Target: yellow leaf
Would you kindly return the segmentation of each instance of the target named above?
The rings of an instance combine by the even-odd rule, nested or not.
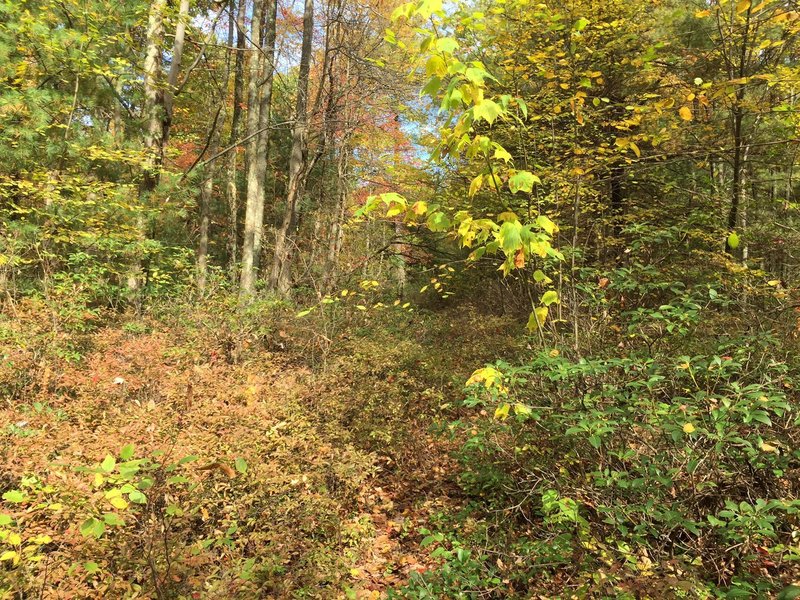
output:
[[[634,142],[630,142],[629,146],[633,151],[637,157],[637,158],[641,158],[641,153],[639,148],[638,147]]]
[[[501,403],[497,408],[494,414],[494,418],[498,420],[502,420],[506,419],[509,415],[510,405],[507,403]]]
[[[15,560],[17,557],[17,553],[18,552],[9,550],[4,552],[0,555],[0,561]]]
[[[751,0],[740,0],[737,4],[736,10],[738,15],[739,14],[746,12],[751,6]]]
[[[695,430],[694,424],[688,422],[684,424],[682,429],[684,433],[689,434],[693,433]]]
[[[532,332],[538,328],[542,327],[546,321],[549,311],[548,306],[542,306],[534,309],[534,310],[530,315],[527,325],[528,330]]]
[[[439,77],[444,77],[447,73],[447,66],[444,60],[440,57],[436,55],[432,55],[429,59],[426,64],[426,71],[427,75],[435,75]]]
[[[465,385],[469,386],[475,383],[484,382],[486,388],[490,388],[493,384],[501,379],[502,375],[499,371],[491,367],[486,367],[477,370],[473,373]]]
[[[479,191],[482,185],[483,181],[483,176],[484,175],[480,174],[474,178],[471,183],[469,190],[469,196],[472,197]]]
[[[20,545],[21,541],[21,537],[17,533],[11,532],[13,533],[10,533],[7,539],[8,543],[14,546],[16,546]]]
[[[694,118],[693,117],[691,109],[688,106],[684,106],[679,109],[679,114],[682,119],[686,121],[690,121]]]
[[[711,13],[711,11],[707,9],[705,10],[699,10],[695,12],[695,17],[698,18],[703,18],[709,16]]]
[[[772,453],[778,453],[778,451],[776,447],[764,442],[762,442],[760,446],[761,450],[765,452]]]
[[[121,497],[114,497],[109,499],[109,502],[116,508],[123,510],[128,507],[128,502]]]

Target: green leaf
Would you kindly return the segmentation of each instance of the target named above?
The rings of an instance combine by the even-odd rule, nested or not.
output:
[[[518,171],[508,179],[509,190],[513,193],[520,191],[531,193],[534,183],[540,183],[539,178],[528,171]]]
[[[500,228],[498,235],[498,239],[504,252],[508,254],[512,253],[521,247],[522,243],[521,235],[522,233],[522,225],[517,221],[506,221]]]
[[[514,410],[515,414],[522,416],[530,416],[532,413],[531,409],[526,405],[520,403],[514,404]]]
[[[427,223],[428,228],[433,232],[447,231],[451,226],[451,222],[447,215],[438,211],[432,213],[428,216]]]
[[[132,490],[128,495],[130,501],[139,504],[147,504],[147,498],[145,494],[138,490]]]
[[[591,22],[587,19],[582,17],[578,19],[575,23],[573,27],[574,30],[579,32],[584,30],[590,23]]]
[[[4,526],[8,525],[12,523],[12,518],[10,515],[4,514],[0,514],[0,526]]]
[[[84,563],[83,567],[86,572],[90,574],[92,574],[100,570],[99,564],[93,561],[88,561]]]
[[[800,598],[800,586],[791,584],[781,590],[776,596],[776,600],[795,600]]]
[[[248,465],[245,459],[241,457],[235,458],[235,467],[238,472],[242,474],[246,474],[248,469]]]
[[[442,79],[438,76],[435,75],[429,79],[429,80],[422,90],[420,96],[428,95],[434,98],[438,92],[440,88],[442,83]]]
[[[122,526],[125,524],[123,519],[120,518],[117,514],[113,513],[105,513],[103,516],[103,520],[106,525],[113,526]]]
[[[735,249],[739,246],[740,242],[740,238],[736,232],[732,232],[727,239],[727,244],[730,249]]]
[[[101,521],[93,517],[86,520],[80,527],[80,533],[85,537],[92,537],[99,539],[105,531],[105,524]]]
[[[473,109],[473,114],[475,121],[482,119],[488,122],[490,125],[504,112],[501,106],[489,99],[483,99],[480,103],[476,104]]]
[[[444,52],[452,54],[457,50],[459,46],[457,41],[451,37],[445,37],[437,39],[435,45],[437,50]]]
[[[549,290],[542,295],[541,301],[544,306],[549,306],[554,303],[558,303],[559,301],[558,293],[553,290]]]
[[[27,495],[23,492],[19,490],[9,490],[2,495],[2,499],[10,503],[19,503],[23,502],[27,499]]]
[[[481,86],[486,78],[490,77],[489,73],[484,69],[475,67],[465,68],[464,75],[469,81],[478,85]]]
[[[135,448],[133,444],[126,444],[120,451],[120,457],[123,461],[127,461],[131,459],[134,455]]]
[[[527,105],[523,99],[519,98],[516,99],[518,105],[520,109],[523,114],[523,118],[527,120],[528,114],[528,109]]]
[[[100,467],[103,472],[108,473],[114,470],[115,466],[116,466],[116,462],[115,458],[111,455],[107,454],[103,461],[101,462]]]

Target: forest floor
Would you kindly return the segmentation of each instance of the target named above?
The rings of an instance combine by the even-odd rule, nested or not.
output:
[[[129,318],[79,334],[59,332],[35,305],[20,307],[3,325],[3,360],[0,382],[7,400],[0,407],[0,493],[4,493],[5,541],[18,554],[8,575],[13,590],[46,598],[116,597],[189,598],[266,597],[373,598],[402,585],[412,572],[431,568],[436,562],[420,544],[420,531],[436,515],[461,505],[449,440],[431,432],[436,421],[445,421],[468,373],[498,350],[487,345],[507,345],[513,324],[503,319],[478,319],[471,328],[454,327],[464,316],[445,313],[392,317],[376,328],[368,315],[339,334],[322,362],[307,359],[308,331],[272,327],[268,336],[236,336],[194,314],[191,321]],[[151,480],[132,482],[147,494],[147,505],[113,499],[127,480],[123,465],[153,468]],[[104,522],[102,536],[92,532],[91,519]]]

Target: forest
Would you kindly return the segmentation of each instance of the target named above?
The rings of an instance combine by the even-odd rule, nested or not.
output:
[[[800,598],[800,279],[800,19],[796,0],[0,0],[0,599],[523,599]]]

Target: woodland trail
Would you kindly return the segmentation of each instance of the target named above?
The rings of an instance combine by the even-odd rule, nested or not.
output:
[[[15,426],[5,433],[1,448],[3,489],[19,487],[34,473],[40,480],[30,489],[41,496],[40,508],[26,507],[27,530],[46,532],[53,540],[43,598],[64,598],[103,593],[120,597],[134,593],[155,572],[161,589],[180,595],[204,590],[202,597],[286,597],[300,590],[314,598],[380,597],[387,589],[401,585],[412,572],[433,565],[419,545],[419,530],[435,512],[451,504],[452,470],[445,446],[419,429],[400,443],[365,442],[347,416],[355,407],[342,405],[350,397],[343,381],[315,373],[286,354],[259,351],[240,364],[230,364],[217,348],[201,348],[165,329],[134,334],[115,327],[92,333],[81,362],[44,360],[27,350],[8,347],[12,363],[29,371],[26,401],[2,406],[0,419]],[[189,489],[151,499],[150,511],[130,520],[122,527],[98,539],[84,538],[77,530],[91,510],[106,510],[104,492],[81,467],[91,467],[130,444],[139,458],[160,451],[163,463],[196,456],[183,470]],[[168,503],[182,506],[182,518],[157,519],[154,512]],[[131,558],[114,564],[102,562],[113,544],[114,554]],[[137,566],[136,553],[148,552],[149,569]],[[98,563],[98,573],[88,574],[78,565]]]

